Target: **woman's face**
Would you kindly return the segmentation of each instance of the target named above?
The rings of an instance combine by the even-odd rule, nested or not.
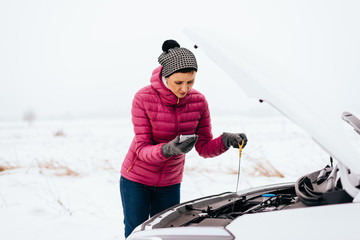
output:
[[[193,86],[195,81],[196,71],[192,71],[187,73],[182,73],[178,72],[171,75],[166,79],[168,87],[178,98],[182,98],[186,96],[186,94],[190,91]]]

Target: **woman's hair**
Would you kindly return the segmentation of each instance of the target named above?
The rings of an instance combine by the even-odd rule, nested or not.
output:
[[[175,73],[188,73],[194,71],[198,72],[197,71],[197,69],[195,68],[183,68],[181,69],[180,69],[167,76],[165,76],[166,78],[170,76]]]

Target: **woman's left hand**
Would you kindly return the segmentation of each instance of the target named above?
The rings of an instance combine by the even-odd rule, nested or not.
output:
[[[241,144],[243,140],[244,142],[243,148],[247,143],[247,138],[245,134],[246,133],[228,133],[224,132],[222,136],[222,139],[224,144],[228,149],[231,145],[232,146],[235,148],[239,148],[239,144]]]

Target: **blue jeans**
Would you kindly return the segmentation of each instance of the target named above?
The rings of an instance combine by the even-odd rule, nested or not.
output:
[[[121,176],[120,181],[120,190],[123,209],[124,216],[125,232],[125,238],[129,236],[132,231],[139,225],[145,221],[149,218],[164,210],[177,204],[179,204],[180,200],[180,183],[174,185],[163,187],[155,187],[149,186],[132,181],[129,180]]]

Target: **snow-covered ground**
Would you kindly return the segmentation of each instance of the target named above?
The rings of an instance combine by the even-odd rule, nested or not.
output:
[[[1,239],[34,239],[38,240],[47,239],[104,239],[123,239],[123,222],[122,209],[118,183],[121,164],[130,144],[133,134],[130,118],[119,118],[115,119],[47,121],[36,121],[30,126],[25,122],[0,122],[0,215]],[[291,122],[283,117],[263,117],[223,116],[213,115],[212,121],[214,137],[224,132],[246,132],[249,141],[242,155],[239,189],[280,182],[294,181],[301,175],[324,167],[328,162],[328,157],[323,150],[315,144],[309,136]],[[235,191],[237,182],[238,154],[237,149],[231,149],[221,156],[211,159],[202,159],[193,149],[187,156],[181,192],[181,202],[196,198],[227,191]]]

